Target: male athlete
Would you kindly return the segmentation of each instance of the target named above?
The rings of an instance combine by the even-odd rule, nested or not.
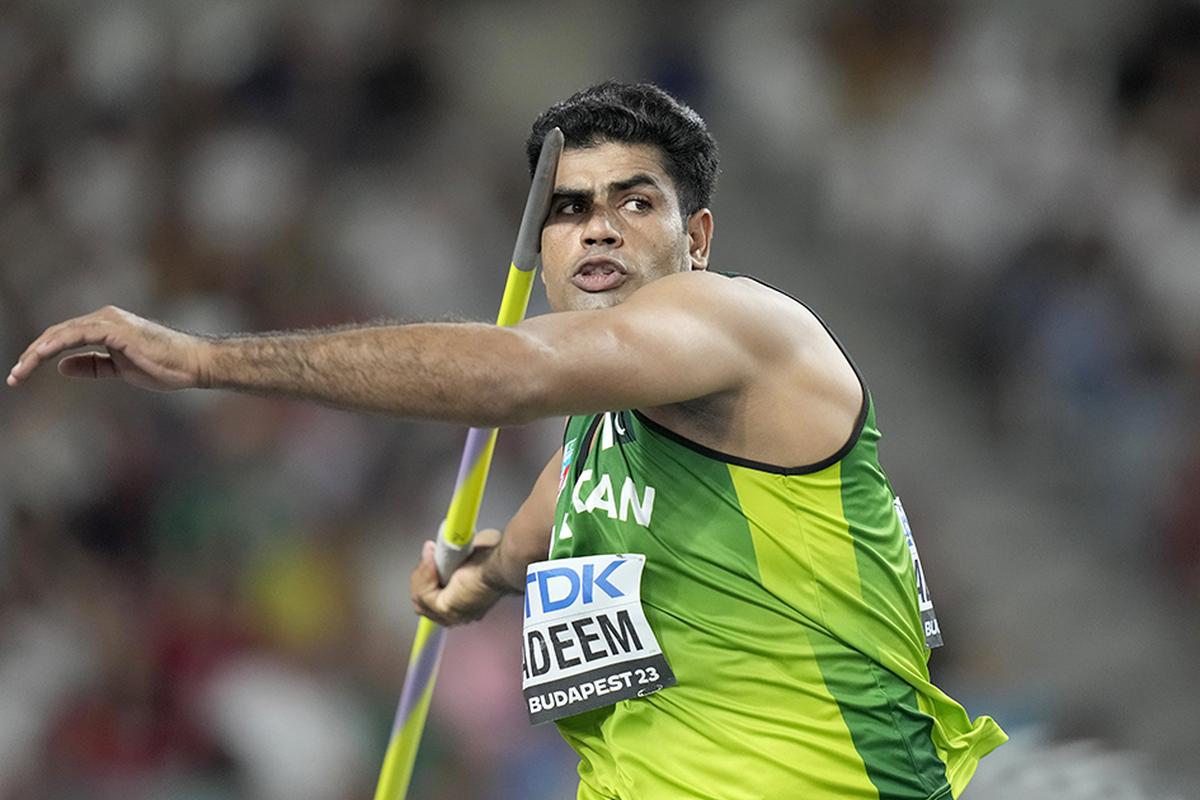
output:
[[[579,799],[717,798],[937,800],[960,796],[980,758],[1007,738],[988,716],[975,720],[930,682],[926,658],[940,638],[903,511],[878,463],[874,405],[860,375],[825,325],[803,305],[756,280],[707,272],[713,233],[710,199],[718,169],[715,143],[697,114],[654,86],[607,83],[582,91],[542,114],[527,144],[532,166],[546,132],[558,125],[567,137],[541,242],[544,282],[552,312],[507,329],[481,324],[412,324],[225,339],[194,337],[112,307],[48,328],[22,355],[7,381],[18,386],[40,363],[81,345],[101,345],[106,352],[68,355],[58,370],[72,377],[117,377],[148,389],[223,388],[308,398],[345,407],[486,426],[518,424],[545,416],[567,415],[565,438],[504,532],[482,531],[472,557],[440,587],[429,543],[411,582],[417,611],[447,626],[479,618],[505,592],[526,593],[523,681],[531,718],[554,721],[580,756]]]

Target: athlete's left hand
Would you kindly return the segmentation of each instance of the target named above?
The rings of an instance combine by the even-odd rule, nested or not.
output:
[[[90,352],[66,356],[59,363],[59,372],[65,376],[79,378],[119,378],[138,387],[155,391],[169,391],[200,386],[206,384],[207,361],[212,344],[206,339],[169,328],[115,307],[109,306],[90,314],[63,322],[48,328],[27,347],[7,377],[7,385],[15,387],[26,381],[39,365],[75,348],[92,346],[105,348],[103,353]]]

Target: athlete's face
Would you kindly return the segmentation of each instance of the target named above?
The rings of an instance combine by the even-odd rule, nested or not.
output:
[[[551,309],[557,311],[594,309],[616,305],[645,283],[670,273],[706,268],[712,232],[712,214],[705,208],[683,221],[675,188],[663,167],[659,148],[650,145],[610,143],[564,151],[559,161],[550,213],[542,233],[542,277]]]

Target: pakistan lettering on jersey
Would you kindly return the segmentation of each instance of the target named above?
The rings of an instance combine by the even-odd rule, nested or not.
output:
[[[641,582],[641,608],[678,683],[646,696],[624,700],[556,721],[561,733],[581,757],[579,798],[637,800],[666,798],[939,800],[959,797],[982,757],[1008,738],[989,716],[972,721],[963,708],[931,683],[927,666],[928,592],[916,571],[903,513],[878,462],[874,406],[864,384],[864,404],[853,436],[839,452],[819,464],[787,469],[723,455],[689,441],[633,410],[569,418],[550,557],[554,559],[621,553],[646,555]]]

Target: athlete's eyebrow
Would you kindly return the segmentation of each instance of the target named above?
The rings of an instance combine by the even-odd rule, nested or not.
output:
[[[590,190],[567,188],[565,187],[556,189],[553,194],[551,200],[552,205],[556,205],[564,201],[572,201],[590,203],[594,194]]]
[[[610,193],[619,193],[639,186],[648,185],[662,192],[661,187],[656,179],[651,175],[647,173],[638,173],[628,178],[608,184],[608,189]]]
[[[663,191],[659,182],[651,175],[647,173],[637,173],[627,178],[609,183],[606,188],[608,193],[619,193],[640,186],[649,186],[661,192]],[[552,202],[556,203],[567,200],[589,202],[595,198],[592,189],[565,187],[556,188],[552,197]]]

